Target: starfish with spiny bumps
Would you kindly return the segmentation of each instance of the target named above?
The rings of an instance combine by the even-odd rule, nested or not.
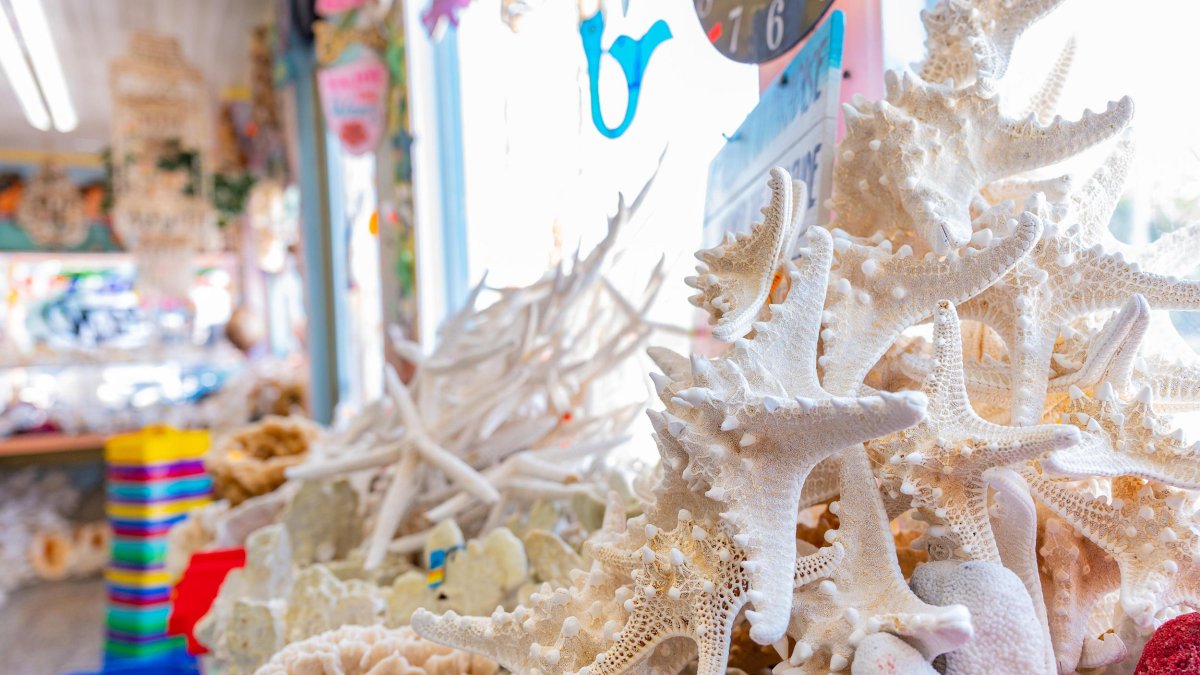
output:
[[[931,522],[944,524],[955,536],[964,554],[971,559],[1001,563],[987,512],[988,483],[984,476],[990,469],[1023,463],[1053,450],[1060,450],[1075,444],[1081,435],[1075,428],[1063,425],[1044,425],[1028,427],[1006,427],[983,420],[972,408],[964,385],[962,365],[962,346],[958,316],[952,303],[942,301],[934,313],[934,368],[923,384],[923,390],[930,401],[926,418],[914,427],[871,442],[866,446],[880,465],[882,488],[892,494],[899,493],[908,496],[912,505],[932,517]]]
[[[1056,374],[1048,381],[1046,404],[1049,409],[1060,404],[1076,389],[1086,389],[1102,382],[1128,381],[1124,388],[1130,391],[1146,391],[1140,396],[1153,398],[1158,413],[1189,412],[1200,406],[1200,366],[1166,360],[1160,357],[1146,357],[1141,354],[1142,341],[1148,333],[1154,318],[1144,296],[1134,295],[1098,329],[1085,332],[1069,329],[1054,350],[1053,363]],[[967,360],[964,364],[964,380],[971,399],[979,404],[1001,407],[1008,405],[1011,370],[1006,361],[985,356],[985,360]],[[909,377],[920,381],[930,370],[930,359],[914,353],[900,355],[899,369]],[[1191,353],[1185,344],[1178,352]]]
[[[1112,557],[1117,563],[1121,576],[1120,601],[1123,611],[1139,626],[1150,627],[1157,612],[1181,604],[1200,608],[1200,525],[1183,509],[1190,493],[1128,475],[1111,480],[1111,499],[1091,494],[1069,480],[1051,478],[1035,465],[1024,469],[1023,474],[1038,500]]]
[[[860,477],[871,470],[863,446],[847,447],[841,456],[842,495],[831,507],[839,517],[839,528],[826,533],[827,542],[842,547],[841,560],[823,572],[798,581],[788,634],[795,642],[784,668],[796,668],[795,673],[821,673],[844,670],[852,662],[854,649],[866,636],[883,631],[902,637],[928,660],[964,644],[973,634],[968,610],[960,605],[941,607],[924,603],[910,590],[899,567],[887,517],[873,480],[865,484]]]
[[[644,525],[639,548],[629,550],[626,546],[602,545],[590,546],[591,553],[602,565],[613,566],[632,574],[633,594],[622,602],[629,616],[612,644],[581,672],[591,675],[609,675],[620,673],[651,656],[660,644],[675,638],[688,638],[697,644],[699,654],[698,675],[722,675],[728,658],[731,631],[741,609],[748,602],[749,580],[743,565],[746,554],[713,522],[695,520],[690,512],[679,513],[676,528],[664,532],[650,524]]]
[[[1041,222],[1031,214],[1023,216],[1011,235],[979,243],[981,248],[965,247],[961,255],[915,257],[907,245],[892,254],[890,241],[884,240],[877,246],[863,245],[842,234],[835,241],[837,265],[834,271],[835,280],[826,291],[826,311],[823,315],[824,328],[821,333],[823,352],[820,362],[825,366],[824,383],[827,390],[844,395],[856,391],[870,369],[903,331],[925,319],[938,300],[965,301],[1003,277],[1034,247],[1041,233]]]
[[[918,393],[883,393],[860,397],[831,396],[821,385],[817,375],[817,342],[833,246],[829,232],[815,227],[805,234],[797,261],[776,260],[786,282],[786,298],[768,306],[769,320],[752,323],[753,337],[736,339],[730,352],[716,360],[693,356],[688,369],[681,368],[682,358],[667,361],[669,373],[655,379],[665,412],[649,412],[666,466],[655,509],[649,514],[651,523],[663,530],[673,528],[675,513],[683,508],[701,517],[710,517],[730,528],[732,540],[747,551],[746,569],[751,584],[748,596],[755,607],[747,612],[753,640],[766,645],[777,641],[787,629],[796,554],[794,540],[780,537],[779,532],[793,530],[806,478],[816,465],[841,449],[915,424],[924,415],[925,397]],[[790,181],[772,180],[773,191],[785,190]],[[782,359],[790,367],[773,371],[767,366]],[[750,237],[767,236],[761,225],[753,230]]]
[[[970,242],[973,236],[971,210],[981,190],[989,183],[1062,161],[1121,132],[1133,115],[1132,101],[1125,97],[1100,114],[1085,112],[1081,120],[1070,122],[1057,118],[1043,126],[1033,114],[1022,120],[1010,119],[1001,113],[1000,97],[977,86],[957,88],[953,84],[922,80],[908,73],[885,72],[886,96],[875,104],[859,99],[844,106],[846,132],[834,171],[833,208],[843,229],[865,237],[881,231],[886,238],[910,241],[917,248],[943,254]]]
[[[1140,295],[1155,309],[1200,310],[1200,281],[1187,280],[1143,270],[1137,262],[1127,261],[1121,252],[1110,253],[1096,239],[1097,222],[1107,223],[1117,202],[1109,172],[1098,172],[1069,198],[1076,204],[1072,209],[1050,204],[1035,196],[1025,208],[1041,213],[1047,229],[1031,254],[1025,257],[1008,275],[959,307],[961,316],[988,324],[1000,334],[1008,347],[1011,420],[1017,424],[1033,424],[1040,419],[1051,377],[1051,361],[1058,336],[1071,328],[1072,321],[1101,311],[1118,309],[1136,295]],[[1088,204],[1090,215],[1083,221],[1062,223],[1062,219],[1080,213],[1080,204]]]

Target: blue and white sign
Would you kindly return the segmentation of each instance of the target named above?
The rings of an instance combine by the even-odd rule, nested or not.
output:
[[[804,220],[805,226],[828,224],[830,213],[824,205],[831,194],[832,171],[838,119],[844,28],[844,14],[835,10],[811,35],[803,48],[763,94],[758,104],[710,164],[704,223],[704,246],[715,246],[726,232],[748,231],[753,223],[761,219],[759,210],[769,202],[768,172],[775,165],[788,170],[794,178],[807,184],[809,193]]]

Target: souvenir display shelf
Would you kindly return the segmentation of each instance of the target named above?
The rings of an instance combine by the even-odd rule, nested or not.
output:
[[[0,418],[10,406],[34,402],[33,408],[48,413],[55,423],[46,430],[29,430],[0,436],[0,457],[36,458],[64,453],[100,451],[107,437],[139,427],[142,420],[134,408],[133,396],[156,383],[161,391],[178,390],[186,377],[205,389],[220,386],[220,373],[228,374],[240,365],[241,355],[220,340],[211,338],[201,344],[176,337],[168,341],[119,338],[109,343],[72,343],[46,336],[46,327],[34,328],[38,321],[30,319],[47,303],[67,296],[63,280],[73,274],[131,274],[136,262],[132,254],[120,252],[80,252],[0,251],[0,296],[5,301],[0,308]],[[235,255],[231,253],[198,254],[193,262],[199,274],[191,292],[197,322],[218,327],[237,299]],[[74,396],[72,382],[119,382],[128,398],[119,403],[136,423],[104,422],[107,410],[99,404]],[[130,299],[99,295],[97,300],[78,299],[77,317],[97,308],[108,309],[130,303]],[[70,400],[79,411],[71,422],[63,423],[38,402],[59,402]],[[223,286],[203,281],[199,272],[219,273]],[[112,394],[109,401],[121,401],[121,394]],[[92,428],[97,420],[105,424],[102,428]],[[0,425],[0,434],[6,433],[5,425]]]

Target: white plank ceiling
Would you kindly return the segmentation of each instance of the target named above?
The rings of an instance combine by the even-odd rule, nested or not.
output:
[[[130,35],[137,30],[149,30],[174,36],[180,41],[185,59],[204,70],[214,101],[224,88],[248,85],[249,39],[252,27],[265,21],[270,0],[42,0],[73,101],[80,117],[79,127],[71,133],[41,132],[27,124],[11,87],[0,70],[0,150],[22,150],[95,153],[108,144],[110,101],[107,87],[109,62],[126,51]],[[8,11],[7,3],[28,0],[0,0],[0,11]]]

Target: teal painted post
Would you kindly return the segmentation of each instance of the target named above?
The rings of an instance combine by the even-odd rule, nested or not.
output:
[[[443,269],[445,296],[445,316],[455,311],[464,300],[468,291],[467,266],[465,194],[466,190],[463,167],[464,155],[463,151],[459,61],[456,29],[451,29],[432,47],[432,58],[436,96],[438,164],[440,191],[440,207],[442,219]]]
[[[345,292],[345,239],[334,234],[343,229],[334,214],[339,214],[338,187],[330,174],[335,162],[328,151],[329,142],[324,129],[315,79],[315,57],[311,46],[295,46],[287,53],[293,67],[300,174],[298,178],[301,194],[301,210],[307,346],[310,371],[309,386],[309,403],[313,419],[324,424],[330,423],[344,387],[344,358],[341,354],[346,327]]]

